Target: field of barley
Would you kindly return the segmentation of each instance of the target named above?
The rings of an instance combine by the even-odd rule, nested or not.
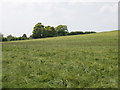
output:
[[[117,88],[118,86],[118,31],[112,31],[108,32],[104,32],[92,34],[81,35],[65,36],[49,38],[37,39],[19,41],[3,42],[2,45],[2,77],[2,82],[3,88]]]

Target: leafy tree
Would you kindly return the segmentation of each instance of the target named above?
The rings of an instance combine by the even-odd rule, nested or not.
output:
[[[21,36],[16,39],[18,40],[22,40],[22,37]]]
[[[30,35],[28,39],[32,39],[33,37],[33,35]]]
[[[34,29],[32,33],[33,33],[32,36],[34,38],[42,38],[43,36],[44,29],[44,25],[41,24],[43,23],[37,23],[34,28]]]
[[[45,27],[45,31],[44,35],[45,33],[45,37],[52,37],[57,36],[57,33],[54,27],[48,26]]]
[[[15,37],[11,35],[8,35],[7,37],[7,41],[11,41],[15,40]]]
[[[6,37],[2,37],[2,41],[7,41],[7,38]]]
[[[67,35],[68,31],[67,26],[65,25],[59,25],[54,29],[56,30],[58,35],[60,36],[64,36]]]
[[[20,38],[23,40],[26,40],[27,39],[27,35],[26,34],[22,34],[24,35]]]
[[[4,36],[1,32],[0,34],[0,42],[5,41],[7,41],[7,38],[5,37]]]

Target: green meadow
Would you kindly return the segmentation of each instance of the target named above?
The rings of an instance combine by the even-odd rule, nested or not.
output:
[[[15,41],[3,42],[2,45],[2,87],[5,88],[118,88],[118,31],[112,31],[108,32],[104,32],[92,34],[79,35],[67,36],[54,37],[50,38],[35,39],[27,40]]]

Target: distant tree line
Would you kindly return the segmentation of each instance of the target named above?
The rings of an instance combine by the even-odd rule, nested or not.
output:
[[[75,32],[71,32],[66,35],[77,35],[82,34],[86,34],[97,33],[94,31],[84,31],[86,32],[80,31],[73,31]]]
[[[94,31],[85,31],[87,32],[80,31],[68,32],[68,30],[67,25],[58,25],[57,27],[49,26],[45,26],[41,23],[37,23],[34,27],[32,33],[33,34],[29,36],[31,37],[27,37],[26,33],[25,35],[24,33],[23,35],[19,37],[14,37],[16,36],[9,35],[6,37],[4,37],[1,33],[0,36],[0,41],[9,41],[22,40],[35,39],[40,38],[53,37],[60,36],[73,35],[86,34],[97,33]]]
[[[3,37],[2,33],[0,36],[1,38],[2,36],[2,40],[0,41],[9,41],[22,40],[27,40],[28,39],[26,34],[23,34],[22,37],[17,37],[10,35],[6,36],[8,37]]]

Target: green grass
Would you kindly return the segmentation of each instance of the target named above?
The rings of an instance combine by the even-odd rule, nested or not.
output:
[[[37,39],[22,41],[4,42],[3,45],[2,49],[3,53],[3,65],[2,63],[3,74],[2,78],[3,82],[3,88],[117,88],[118,86],[118,31],[110,31],[112,32],[107,32],[92,34],[85,35],[65,36],[51,38]]]

